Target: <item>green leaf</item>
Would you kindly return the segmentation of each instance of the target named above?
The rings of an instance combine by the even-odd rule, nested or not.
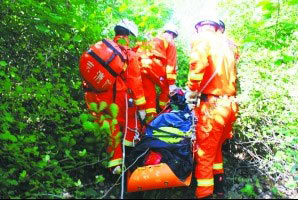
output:
[[[81,42],[82,40],[82,36],[80,35],[76,35],[73,39],[74,42]]]
[[[119,112],[119,108],[117,104],[113,103],[110,105],[110,109],[112,116],[114,119],[117,118]]]
[[[119,11],[122,12],[128,8],[128,6],[124,3],[119,7]]]
[[[260,1],[257,5],[258,7],[260,6],[264,7],[263,6],[271,3],[270,0],[264,0]]]
[[[254,189],[253,185],[252,185],[248,183],[247,183],[244,188],[243,187],[240,191],[246,195],[250,197],[255,197],[256,195],[255,191],[254,193]]]
[[[71,153],[69,149],[66,149],[65,152],[66,157],[70,158],[70,159],[74,160],[74,159],[71,155]]]
[[[9,179],[7,180],[8,184],[9,184],[13,186],[17,186],[18,184],[18,182],[17,181],[12,179]]]
[[[92,102],[91,104],[90,102],[90,110],[95,111],[93,112],[98,112],[98,105],[96,103]]]
[[[80,118],[81,122],[85,122],[88,121],[88,117],[89,119],[88,114],[84,114],[86,113],[82,114],[81,113]]]
[[[7,131],[8,132],[3,133],[5,134],[0,134],[0,140],[8,140],[12,142],[17,142],[17,138],[13,135],[11,135],[11,133]]]
[[[90,122],[88,121],[83,123],[83,128],[87,131],[93,131],[94,129],[94,127],[93,122]]]
[[[289,0],[288,3],[290,5],[294,5],[298,4],[298,0]]]
[[[100,183],[104,181],[106,179],[101,175],[97,175],[96,178],[96,183]]]
[[[0,66],[5,67],[7,64],[5,61],[0,61]]]
[[[65,144],[68,144],[69,142],[69,138],[70,140],[69,136],[63,136],[65,137],[61,137],[61,142]]]
[[[48,162],[50,160],[50,156],[48,155],[46,155],[43,159],[44,162]]]
[[[109,134],[111,134],[110,125],[108,121],[106,120],[104,120],[102,126],[101,125],[101,130],[102,130],[108,133]]]
[[[50,31],[50,29],[46,26],[42,24],[40,25],[38,25],[36,26],[37,30],[38,30],[45,33],[49,33]]]
[[[279,194],[279,193],[277,188],[275,187],[274,186],[271,190],[271,191],[275,197],[276,196]]]
[[[118,120],[116,119],[112,119],[111,125],[114,129],[115,125],[119,124],[118,123]]]
[[[6,121],[11,123],[14,122],[14,118],[11,114],[11,113],[6,112],[4,116],[6,117],[4,118],[5,120]]]
[[[103,101],[101,103],[100,101],[99,112],[100,112],[104,110],[108,105],[107,102]]]
[[[83,151],[79,151],[79,156],[82,157],[86,156],[87,154],[87,150],[85,148]]]
[[[26,170],[24,170],[20,173],[19,178],[20,179],[24,179],[25,178],[27,174]]]
[[[78,181],[74,183],[76,187],[82,187],[82,184],[80,178]]]
[[[17,85],[16,90],[18,93],[22,93],[23,91],[23,87],[22,86],[18,86]]]
[[[69,144],[71,146],[77,145],[76,144],[76,140],[73,138],[71,138]]]

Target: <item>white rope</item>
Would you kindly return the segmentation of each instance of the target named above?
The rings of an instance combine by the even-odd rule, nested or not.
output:
[[[104,199],[108,194],[117,184],[120,179],[121,178],[122,178],[124,174],[122,173],[120,177],[117,179],[115,184],[111,187],[109,189],[101,198],[100,196],[100,199]],[[138,157],[136,159],[131,165],[127,168],[126,169],[124,172],[128,171],[138,160],[139,159],[145,155],[149,150],[149,148],[147,148],[145,152]]]
[[[125,187],[124,189],[125,183],[124,185],[125,179],[125,144],[126,143],[122,142],[122,169],[121,186],[121,197],[119,198],[124,199],[124,193]],[[126,138],[128,125],[128,105],[127,92],[125,95],[125,105],[126,103],[125,110],[125,123],[124,132],[124,136],[123,140],[127,139]]]
[[[133,141],[133,148],[135,145],[135,141],[138,141],[136,142],[140,141],[140,136],[138,128],[138,120],[137,116],[138,118],[137,113],[138,112],[136,109],[135,114],[135,130],[134,131],[135,133]]]

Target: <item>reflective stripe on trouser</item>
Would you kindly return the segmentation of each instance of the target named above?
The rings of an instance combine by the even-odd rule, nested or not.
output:
[[[221,147],[226,137],[225,134],[225,127],[231,123],[232,125],[235,120],[235,113],[232,108],[231,102],[224,99],[219,99],[211,103],[207,102],[201,102],[199,107],[195,111],[198,117],[198,121],[196,129],[196,134],[197,142],[201,150],[195,155],[196,159],[196,163],[195,174],[197,180],[213,180],[214,171],[214,167],[217,168],[222,167],[218,164],[222,163],[222,160],[219,162],[215,160],[220,151],[221,154]],[[213,185],[208,185],[203,182],[198,182],[196,192],[196,196],[200,198],[208,196],[212,194],[214,189]],[[217,158],[220,159],[220,156]]]
[[[224,172],[223,167],[223,163],[214,163],[213,166],[213,174],[223,174]]]
[[[208,196],[213,193],[214,187],[214,180],[213,178],[211,179],[197,179],[197,184],[196,195],[198,198],[202,198]]]
[[[223,130],[223,134],[220,141],[220,144],[217,149],[215,160],[214,159],[213,172],[215,174],[224,174],[223,161],[222,150],[222,146],[227,139],[231,139],[232,137],[232,128],[233,124],[236,119],[237,114],[238,110],[238,106],[236,103],[232,103],[232,113],[226,124],[226,125]]]

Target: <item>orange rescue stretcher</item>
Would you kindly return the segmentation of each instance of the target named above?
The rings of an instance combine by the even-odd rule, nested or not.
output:
[[[127,174],[127,186],[126,191],[129,192],[136,192],[152,190],[160,189],[164,189],[176,187],[186,187],[190,186],[192,178],[192,173],[184,180],[179,179],[174,173],[169,166],[165,163],[158,163],[160,164],[141,166],[143,167],[139,167],[132,172],[129,171]],[[161,113],[168,109],[169,103],[164,110]],[[191,148],[192,148],[193,154],[195,151],[193,145]]]
[[[192,177],[192,173],[184,180],[186,181],[181,181],[173,172],[168,165],[164,163],[160,163],[160,164],[141,167],[138,168],[131,173],[128,173],[127,184],[127,192],[136,192],[149,190],[162,189],[170,188],[175,187],[186,187],[190,185]]]

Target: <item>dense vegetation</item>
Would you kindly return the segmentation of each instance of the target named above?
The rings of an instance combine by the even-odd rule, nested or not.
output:
[[[91,44],[103,38],[113,37],[113,25],[122,18],[133,19],[138,25],[142,36],[136,39],[142,40],[148,32],[155,34],[171,16],[172,11],[160,1],[146,0],[135,1],[129,0],[56,0],[49,1],[31,0],[1,0],[0,5],[0,127],[0,198],[66,198],[70,195],[75,198],[118,198],[119,186],[113,187],[116,181],[116,177],[111,177],[104,167],[106,161],[104,136],[94,127],[82,122],[87,122],[85,106],[78,68],[78,60],[82,52]],[[262,0],[257,3],[252,0],[221,0],[220,5],[221,15],[226,24],[228,34],[234,38],[240,46],[240,60],[238,65],[240,113],[235,128],[235,138],[225,146],[228,198],[261,198],[270,197],[297,198],[297,163],[298,103],[297,85],[298,80],[297,49],[297,0]],[[179,66],[178,85],[184,86],[188,69],[188,50],[183,41],[178,41]],[[184,189],[146,193],[146,198],[192,198],[193,190]],[[115,189],[113,193],[108,193],[111,188]]]

